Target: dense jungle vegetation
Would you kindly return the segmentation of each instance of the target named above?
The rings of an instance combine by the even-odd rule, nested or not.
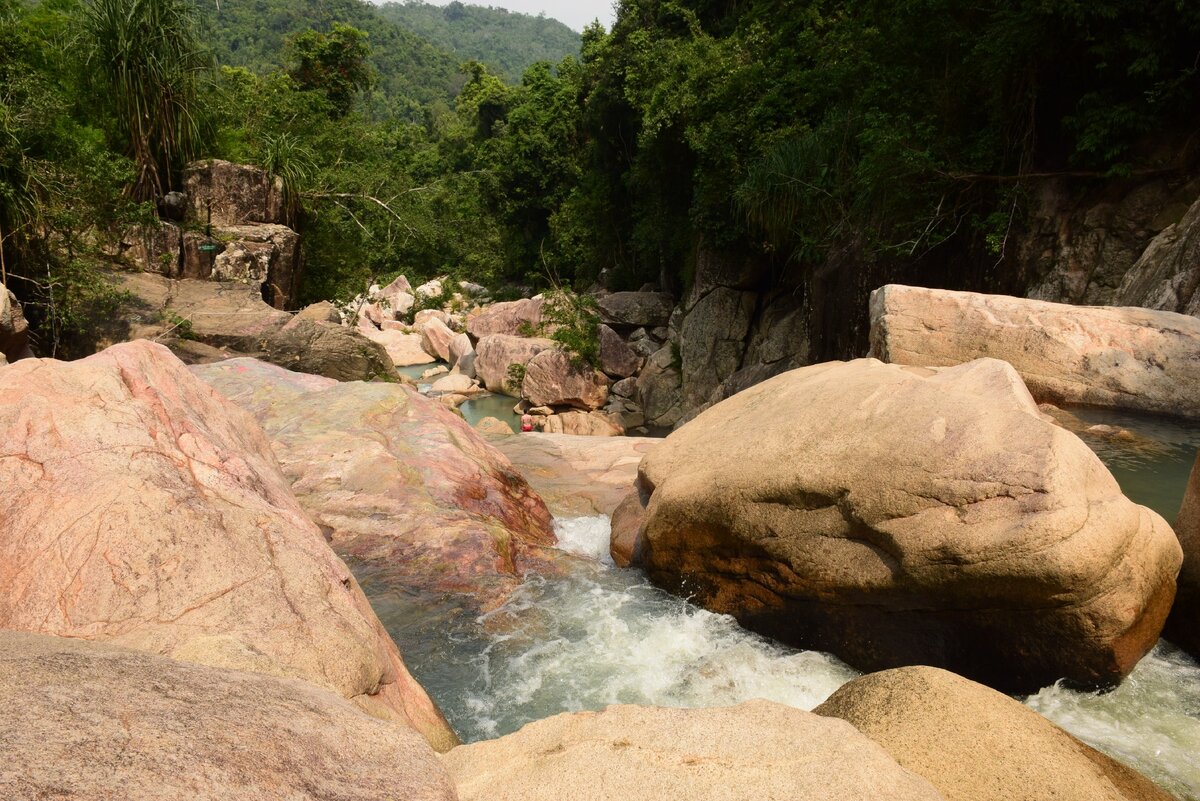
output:
[[[1194,123],[1200,77],[1200,4],[1186,0],[994,0],[969,4],[943,0],[622,0],[614,30],[586,29],[579,54],[534,64],[512,83],[512,47],[460,65],[472,45],[469,33],[447,34],[435,19],[405,27],[407,6],[377,9],[356,0],[203,0],[0,0],[0,269],[38,317],[69,328],[106,301],[94,277],[122,227],[153,218],[155,198],[177,186],[180,166],[190,158],[217,157],[261,165],[284,177],[306,245],[306,300],[353,294],[375,276],[451,273],[492,285],[537,285],[552,277],[583,286],[601,277],[613,288],[635,288],[648,280],[678,290],[687,284],[698,245],[747,253],[793,276],[835,258],[841,270],[880,258],[919,259],[949,245],[1002,259],[1010,232],[1021,223],[1029,177],[1054,173],[1101,177],[1177,168],[1195,151],[1145,148],[1153,133]],[[477,11],[455,5],[438,11],[447,25]],[[516,48],[534,31],[525,21]]]

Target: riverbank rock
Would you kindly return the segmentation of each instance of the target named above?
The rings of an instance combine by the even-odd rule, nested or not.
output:
[[[295,500],[262,432],[249,416],[198,380],[164,347],[141,341],[116,346],[81,361],[24,360],[0,371],[0,486],[0,627],[110,642],[186,661],[303,679],[330,689],[376,716],[405,721],[442,749],[456,742],[453,733],[406,667],[354,579]]]
[[[5,758],[0,767],[0,796],[10,799],[72,798],[135,801],[212,801],[301,798],[317,801],[376,801],[385,797],[410,801],[456,801],[451,780],[432,749],[414,731],[364,715],[343,699],[305,682],[190,664],[96,643],[0,630],[0,740]]]
[[[294,371],[322,376],[341,381],[401,380],[391,359],[384,347],[354,329],[335,324],[296,317],[266,341],[265,353],[268,361]]]
[[[1080,307],[1003,296],[889,285],[873,292],[871,299],[871,354],[888,362],[930,367],[958,364],[982,357],[999,358],[1015,366],[1038,401],[1125,409],[1200,419],[1200,319],[1175,313],[1132,308]]]
[[[34,356],[29,343],[28,324],[24,317],[22,309],[14,294],[0,283],[0,355],[4,356],[9,363]]]
[[[477,378],[477,372],[475,367],[476,351],[467,333],[459,333],[451,340],[448,347],[449,355],[448,362],[453,370],[470,378]]]
[[[1115,303],[1124,306],[1138,306],[1174,312],[1191,316],[1200,316],[1200,297],[1195,293],[1200,286],[1200,200],[1196,200],[1179,222],[1168,226],[1153,239],[1138,260],[1125,276],[1115,295]]]
[[[537,418],[536,424],[539,431],[551,434],[559,434],[583,437],[619,437],[624,435],[625,431],[615,419],[604,412],[594,411],[589,412],[574,410],[542,415]],[[546,409],[550,407],[535,407],[529,411],[536,416],[539,409]]]
[[[674,426],[683,418],[684,402],[682,378],[670,347],[664,347],[652,354],[636,380],[635,398],[642,408],[648,425],[667,428]]]
[[[555,341],[543,338],[527,338],[498,334],[490,334],[479,340],[476,346],[474,366],[478,378],[489,391],[516,397],[522,393],[520,383],[524,380],[524,368],[538,353],[556,348]],[[513,365],[519,365],[521,369],[514,372]]]
[[[1195,658],[1200,659],[1200,456],[1190,475],[1182,506],[1174,527],[1184,553],[1184,561],[1178,580],[1178,593],[1164,632],[1165,637],[1191,654]]]
[[[934,371],[864,360],[817,365],[783,374],[721,402],[678,430],[643,460],[638,483],[649,497],[640,555],[652,580],[717,612],[733,614],[746,626],[802,647],[833,652],[863,671],[916,664],[940,666],[1009,692],[1031,692],[1060,678],[1095,686],[1118,682],[1154,644],[1171,603],[1181,556],[1177,540],[1160,516],[1127,500],[1099,458],[1078,438],[1044,418],[1012,367],[992,359]]]
[[[454,332],[449,329],[444,320],[437,317],[432,318],[419,322],[420,332],[423,349],[430,354],[445,362],[450,362],[450,342],[455,336]]]
[[[847,724],[760,699],[725,709],[675,709],[614,706],[597,713],[563,714],[537,721],[499,739],[458,747],[443,757],[463,801],[556,801],[569,797],[593,801],[661,801],[666,798],[693,801],[758,801],[762,799],[810,799],[814,801],[939,800],[943,798],[928,782],[901,768],[884,750]]]
[[[493,442],[547,504],[557,517],[574,517],[601,514],[610,516],[635,483],[639,463],[663,440],[637,437],[588,438],[559,434],[534,433],[511,437]]]
[[[577,364],[569,354],[557,348],[550,348],[537,353],[527,362],[520,395],[534,406],[562,407],[568,406],[587,411],[598,409],[608,400],[608,382],[603,373],[586,364]]]
[[[629,347],[625,342],[613,329],[606,325],[599,325],[599,352],[602,370],[608,375],[617,379],[623,379],[636,375],[642,364],[642,358]]]
[[[196,374],[256,417],[272,441],[273,448],[299,502],[324,532],[332,547],[361,574],[382,586],[436,594],[455,593],[474,608],[489,609],[503,602],[529,569],[552,575],[557,552],[548,509],[507,460],[458,417],[437,402],[399,385],[333,382],[295,374],[261,362],[240,359],[194,368]]]
[[[671,295],[657,292],[616,292],[599,297],[598,303],[602,319],[606,323],[616,326],[623,326],[629,329],[640,328],[653,328],[667,325],[675,304]]]
[[[540,333],[544,298],[538,297],[531,299],[522,299],[514,301],[497,303],[486,307],[483,312],[471,318],[467,323],[467,332],[477,343],[485,337],[498,334],[516,337]]]
[[[437,361],[436,357],[428,353],[424,348],[422,336],[397,330],[382,330],[360,325],[358,330],[371,340],[381,345],[397,367],[431,364]]]
[[[943,670],[927,667],[908,667],[864,676],[843,686],[814,712],[846,721],[886,750],[902,767],[928,780],[949,801],[1168,801],[1172,797],[1137,772],[1096,751],[1012,698]]]

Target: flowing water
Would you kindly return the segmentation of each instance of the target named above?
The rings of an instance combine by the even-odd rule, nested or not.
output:
[[[507,604],[482,617],[448,604],[412,597],[393,589],[364,585],[415,675],[436,700],[462,738],[468,742],[504,735],[531,721],[565,711],[595,710],[614,703],[672,706],[720,706],[763,697],[809,710],[858,674],[831,655],[786,648],[740,628],[731,618],[707,612],[651,586],[640,571],[613,568],[607,553],[609,525],[605,516],[555,521],[561,548],[582,557],[572,575],[561,580],[531,576]],[[1025,700],[1028,705],[1090,744],[1141,771],[1180,798],[1200,801],[1200,664],[1162,642],[1118,689],[1107,694],[1079,692],[1055,685]],[[1174,520],[1200,436],[1165,421],[1097,413],[1079,414],[1088,425],[1107,425],[1133,432],[1133,436],[1083,435],[1109,465],[1128,495]]]

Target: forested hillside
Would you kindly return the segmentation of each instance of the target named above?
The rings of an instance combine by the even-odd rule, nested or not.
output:
[[[1016,274],[1012,242],[1025,225],[1038,179],[1066,175],[1077,192],[1150,173],[1184,175],[1195,166],[1200,6],[1189,2],[988,2],[967,7],[942,0],[807,3],[623,0],[612,32],[595,25],[583,34],[581,56],[530,66],[517,86],[478,61],[457,72],[454,58],[356,0],[224,0],[219,8],[186,0],[0,0],[0,233],[7,272],[28,278],[23,291],[36,317],[52,300],[61,325],[73,325],[72,310],[96,307],[87,271],[108,259],[104,237],[154,213],[154,200],[177,185],[179,168],[188,158],[217,157],[259,164],[284,177],[306,245],[305,300],[353,294],[374,278],[450,272],[493,285],[537,285],[554,276],[583,287],[598,279],[617,289],[653,282],[678,295],[690,285],[698,257],[733,260],[762,292],[789,281],[801,297],[816,280],[870,284],[884,274],[970,286]]]
[[[349,25],[367,34],[370,47],[369,61],[375,72],[374,90],[391,99],[413,101],[413,107],[438,101],[450,102],[461,87],[460,59],[404,26],[383,18],[371,5],[360,0],[223,0],[219,5],[205,0],[197,4],[200,14],[199,31],[220,64],[247,68],[256,73],[263,74],[283,66],[287,38],[307,30],[327,31],[334,22]]]
[[[442,49],[452,53],[463,61],[474,60],[489,65],[511,82],[518,82],[526,69],[539,61],[557,62],[568,56],[578,56],[581,42],[580,35],[559,21],[545,17],[511,12],[502,8],[468,5],[455,1],[444,7],[413,0],[390,2],[378,6],[379,15],[412,30]]]

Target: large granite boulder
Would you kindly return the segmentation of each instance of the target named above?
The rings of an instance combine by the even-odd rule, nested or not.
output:
[[[371,326],[360,325],[358,329],[366,338],[381,345],[397,367],[430,364],[437,361],[436,357],[425,350],[422,335],[395,330],[379,330]]]
[[[323,530],[332,547],[361,574],[390,587],[437,594],[456,593],[470,606],[487,610],[504,601],[530,569],[550,575],[557,552],[547,548],[555,543],[548,509],[507,460],[450,410],[404,386],[383,384],[343,384],[288,372],[259,361],[240,359],[194,368],[195,373],[255,416],[273,442],[274,451],[302,507]]]
[[[467,323],[467,333],[477,342],[490,335],[500,334],[514,337],[521,336],[526,337],[541,333],[544,299],[540,297],[499,303],[486,307],[483,312],[471,318]]]
[[[684,411],[684,397],[681,373],[676,363],[671,347],[667,346],[660,349],[650,356],[636,380],[634,397],[643,410],[647,425],[659,427],[672,427],[682,419]]]
[[[420,333],[423,349],[441,361],[450,362],[450,343],[456,336],[446,324],[444,320],[437,317],[434,317],[420,322]]]
[[[601,316],[605,323],[631,329],[640,327],[653,328],[667,325],[674,307],[674,300],[670,294],[652,292],[618,292],[601,296],[598,301]]]
[[[1200,419],[1200,319],[1175,313],[1132,308],[1080,307],[1003,296],[889,285],[873,292],[871,300],[871,354],[888,362],[921,366],[955,365],[985,356],[1001,359],[1015,366],[1038,401],[1108,407]]]
[[[808,799],[815,801],[941,800],[942,796],[928,782],[901,768],[883,749],[845,723],[759,699],[726,709],[673,709],[614,706],[598,713],[563,714],[531,723],[511,735],[454,749],[443,758],[456,784],[461,801],[556,801],[587,798],[591,801],[661,801],[668,798],[695,801],[759,801],[763,799]]]
[[[409,801],[457,801],[452,782],[430,746],[408,728],[366,716],[342,698],[306,682],[196,665],[102,644],[0,630],[0,796],[9,799],[121,799],[125,801],[261,801],[304,798],[313,801],[373,801],[398,797]]]
[[[553,340],[542,338],[528,338],[499,334],[489,334],[479,340],[476,346],[474,368],[480,381],[490,391],[515,397],[520,397],[526,365],[538,354],[558,347]],[[514,370],[514,365],[520,368]]]
[[[214,229],[215,236],[225,243],[224,250],[214,257],[210,276],[213,280],[236,281],[250,285],[273,307],[281,309],[290,308],[299,292],[301,273],[300,235],[287,226],[272,224],[226,225]]]
[[[184,184],[192,219],[202,225],[225,226],[237,226],[249,223],[284,223],[283,190],[282,180],[255,166],[234,164],[223,160],[214,159],[190,164],[184,174]]]
[[[608,396],[608,381],[604,374],[587,364],[578,362],[566,352],[558,348],[550,348],[537,353],[527,363],[520,395],[534,406],[562,407],[567,406],[588,411],[598,409],[604,405]]]
[[[477,372],[475,366],[476,352],[468,334],[464,332],[456,335],[452,338],[448,346],[449,364],[452,369],[461,374],[475,379]]]
[[[0,283],[0,354],[10,362],[34,356],[29,342],[28,325],[21,307],[14,294]]]
[[[164,347],[141,341],[116,346],[78,362],[26,359],[0,371],[0,487],[0,627],[108,642],[188,661],[303,679],[335,691],[374,715],[406,722],[442,749],[456,742],[448,725],[407,669],[355,580],[296,501],[264,435],[252,418],[195,377]]]
[[[546,503],[555,515],[563,517],[610,515],[634,485],[642,458],[663,440],[652,438],[628,437],[588,439],[570,435],[531,433],[516,437],[506,437],[493,442]]]
[[[1114,303],[1124,306],[1137,306],[1180,313],[1192,316],[1200,316],[1200,296],[1195,292],[1200,285],[1200,200],[1197,200],[1179,222],[1168,226],[1153,239],[1138,260],[1125,276],[1115,295]]]
[[[341,381],[400,380],[394,365],[386,349],[357,330],[336,324],[296,317],[265,342],[265,359],[294,371],[318,375]]]
[[[1140,774],[1088,746],[1012,698],[943,670],[929,667],[908,667],[867,675],[845,685],[814,711],[818,714],[843,719],[885,749],[902,767],[928,780],[949,801],[1168,801],[1172,798]]]
[[[600,325],[598,329],[599,341],[599,352],[602,370],[608,375],[618,379],[623,379],[635,375],[642,365],[642,359],[613,329],[606,325]]]
[[[585,412],[574,409],[538,417],[535,424],[538,430],[545,433],[587,437],[620,437],[625,433],[624,429],[616,418],[604,412],[596,411]],[[544,406],[535,408],[548,409]]]
[[[186,279],[176,280],[150,273],[123,273],[115,276],[116,288],[129,293],[132,299],[125,313],[130,323],[129,338],[155,338],[172,334],[184,339],[193,339],[215,347],[228,348],[245,353],[262,353],[268,340],[293,319],[290,314],[273,308],[263,301],[261,294],[240,283],[225,283]]]
[[[1092,686],[1118,682],[1155,643],[1174,596],[1181,553],[1170,527],[1156,514],[1127,500],[1097,456],[1075,436],[1044,418],[1012,367],[992,359],[934,371],[864,360],[810,366],[775,377],[710,408],[662,442],[641,464],[638,483],[649,498],[641,545],[641,560],[654,581],[764,633],[803,647],[833,652],[864,671],[918,663],[941,666],[1008,692],[1031,692],[1060,678]]]
[[[1163,635],[1196,658],[1200,660],[1200,455],[1189,478],[1182,506],[1174,527],[1184,552],[1183,564],[1178,580],[1178,593]]]

